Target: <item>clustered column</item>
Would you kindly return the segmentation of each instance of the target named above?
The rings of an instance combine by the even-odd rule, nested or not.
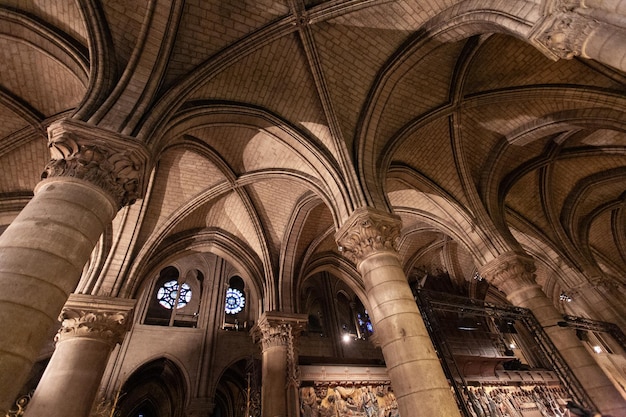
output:
[[[0,335],[0,412],[8,409],[25,381],[32,366],[70,293],[74,291],[87,261],[100,236],[122,206],[130,203],[139,196],[143,187],[143,177],[148,156],[144,148],[133,139],[120,136],[77,121],[63,120],[49,127],[49,146],[52,159],[47,166],[31,200],[0,237],[0,318],[4,327]]]
[[[535,267],[533,259],[524,254],[510,252],[501,255],[481,268],[479,272],[484,277],[493,285],[505,293],[508,299],[513,305],[529,309],[534,315],[549,336],[551,340],[600,412],[612,415],[626,415],[626,402],[618,391],[601,369],[588,351],[581,343],[572,329],[560,327],[557,323],[564,319],[551,301],[545,294],[535,280]]]
[[[255,340],[261,342],[262,350],[262,379],[261,398],[262,417],[299,417],[299,400],[298,389],[299,385],[297,369],[297,340],[300,333],[304,330],[308,320],[307,315],[276,312],[265,312],[251,331]]]
[[[65,305],[58,319],[63,323],[56,337],[56,348],[31,401],[26,410],[25,417],[33,416],[64,417],[88,417],[99,387],[109,356],[115,345],[122,342],[125,334],[130,327],[135,300],[109,298],[72,294]]]
[[[400,233],[401,222],[399,217],[386,213],[366,208],[356,210],[352,217],[336,234],[336,239],[340,249],[348,258],[355,262],[362,277],[370,308],[368,312],[373,324],[377,342],[380,344],[401,416],[409,416],[449,417],[460,416],[457,405],[415,301],[407,279],[402,268],[395,245]]]

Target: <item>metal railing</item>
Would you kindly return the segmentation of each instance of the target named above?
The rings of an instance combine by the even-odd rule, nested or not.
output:
[[[480,317],[487,317],[499,320],[511,320],[524,326],[532,337],[538,348],[542,361],[550,365],[551,370],[556,374],[564,388],[575,402],[591,410],[596,408],[584,389],[546,333],[530,310],[516,306],[500,305],[453,295],[446,293],[423,290],[415,291],[415,298],[445,372],[457,397],[457,401],[461,410],[467,416],[472,416],[465,403],[467,382],[455,359],[454,353],[447,342],[444,333],[438,330],[442,327],[438,324],[437,312],[449,312],[469,314]]]

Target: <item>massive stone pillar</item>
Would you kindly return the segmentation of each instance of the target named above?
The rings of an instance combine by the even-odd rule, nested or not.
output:
[[[25,381],[32,366],[70,293],[76,288],[83,268],[102,233],[111,222],[120,207],[133,201],[142,190],[147,154],[142,147],[130,138],[124,138],[78,122],[65,120],[54,124],[49,128],[49,146],[52,157],[31,200],[0,237],[0,320],[4,328],[0,335],[0,411],[8,409]]]
[[[130,327],[135,300],[107,298],[73,294],[66,303],[59,318],[63,324],[56,337],[56,348],[31,401],[26,410],[25,417],[37,417],[41,416],[54,417],[88,417],[99,387],[110,354],[116,344],[121,343],[126,332]]]
[[[488,281],[506,294],[507,298],[513,305],[529,309],[534,315],[567,364],[599,411],[611,415],[626,415],[626,401],[577,337],[574,330],[558,326],[558,322],[564,319],[551,301],[536,282],[534,273],[535,268],[533,259],[523,254],[509,252],[502,255],[482,267],[479,271]]]
[[[373,324],[376,340],[380,344],[401,416],[406,417],[416,416],[443,417],[461,416],[457,405],[415,301],[402,267],[395,245],[400,233],[401,222],[399,217],[369,209],[357,209],[349,221],[337,232],[336,237],[340,250],[355,263],[363,279],[369,305],[368,312]]]
[[[299,383],[297,375],[297,338],[306,325],[307,321],[307,315],[274,312],[265,312],[251,331],[255,340],[261,342],[262,350],[262,376],[261,401],[262,417],[299,417],[299,400],[298,389]]]

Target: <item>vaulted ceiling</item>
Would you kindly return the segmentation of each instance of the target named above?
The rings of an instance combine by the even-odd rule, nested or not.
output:
[[[175,241],[194,236],[220,242],[220,253],[237,254],[250,275],[259,275],[271,304],[291,305],[296,280],[316,271],[323,262],[343,268],[334,240],[334,232],[358,206],[390,207],[403,218],[402,256],[408,268],[428,261],[468,275],[472,264],[485,262],[520,242],[527,249],[590,275],[601,273],[623,283],[626,275],[626,73],[583,58],[552,61],[523,39],[519,28],[487,20],[453,25],[466,12],[495,13],[495,4],[480,10],[467,1],[251,1],[192,0],[180,1],[108,0],[0,1],[0,11],[0,223],[7,224],[30,197],[48,159],[46,127],[54,121],[68,116],[104,129],[141,139],[153,153],[155,170],[131,257],[145,264]],[[516,24],[531,28],[532,3],[510,1],[511,10],[520,10]],[[450,252],[449,238],[459,243],[453,263],[433,256],[432,251]],[[579,285],[582,278],[555,278],[561,287]],[[113,228],[123,228],[119,218]]]

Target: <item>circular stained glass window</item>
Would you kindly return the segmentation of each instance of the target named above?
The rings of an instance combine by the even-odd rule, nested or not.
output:
[[[184,282],[181,286],[176,280],[172,280],[165,283],[157,292],[157,298],[161,306],[168,309],[172,309],[176,303],[178,297],[178,303],[175,308],[179,309],[190,303],[192,296],[192,292],[190,286]]]
[[[234,288],[228,288],[226,295],[226,303],[225,310],[227,314],[235,314],[241,312],[245,305],[245,298],[242,292]]]

